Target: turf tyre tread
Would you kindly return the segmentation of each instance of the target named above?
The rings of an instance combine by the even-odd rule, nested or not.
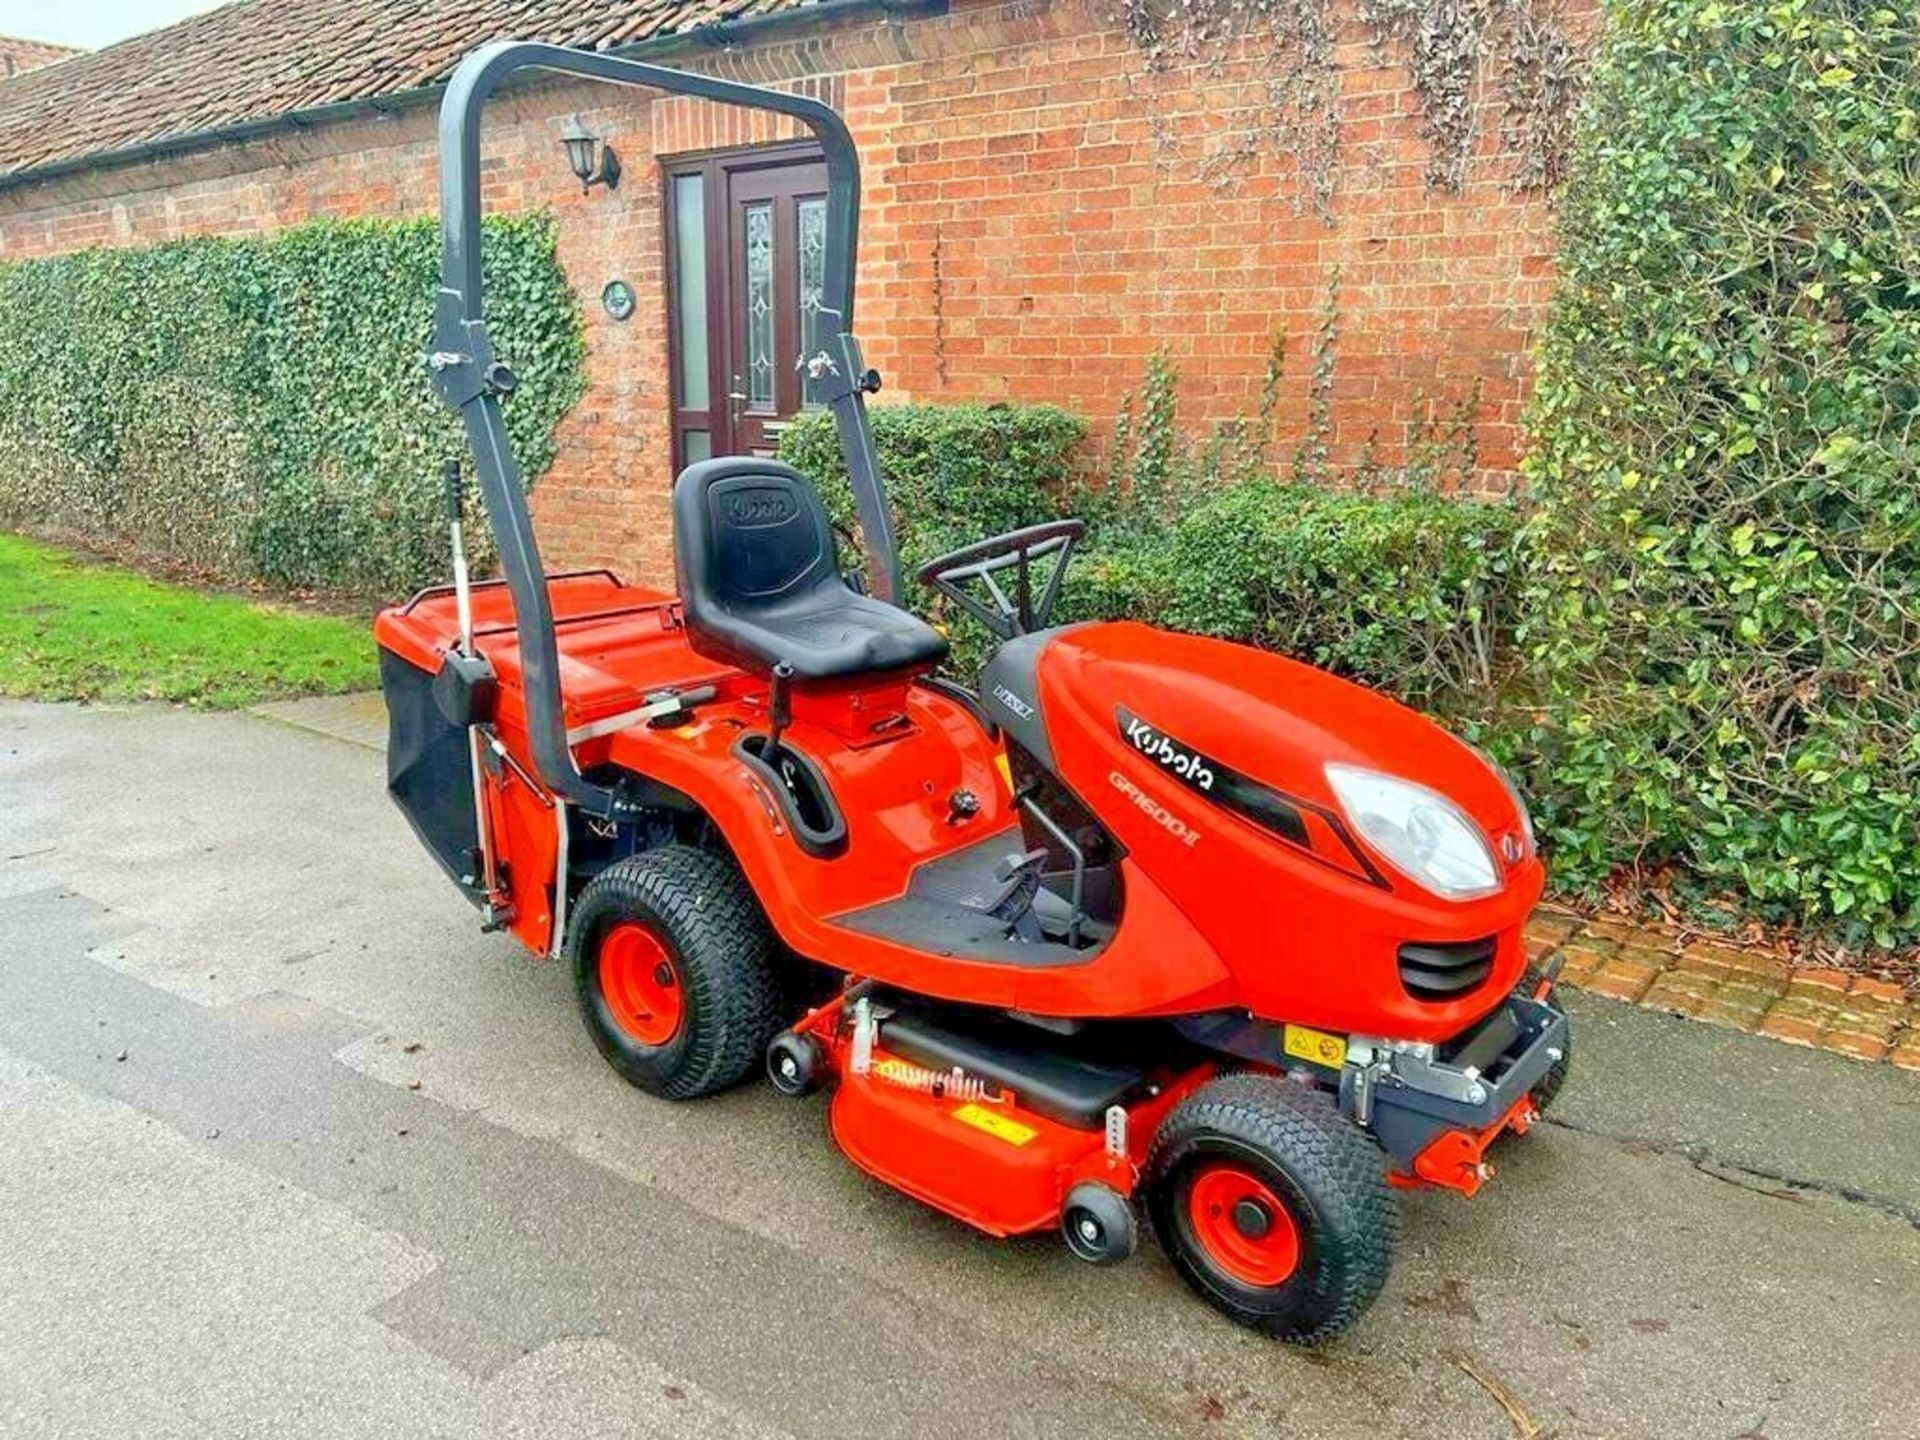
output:
[[[610,1065],[633,1085],[665,1099],[684,1100],[707,1096],[736,1084],[760,1066],[767,1043],[781,1027],[784,991],[777,947],[765,917],[744,876],[727,856],[673,843],[610,864],[589,882],[575,902],[569,945],[577,993],[589,1033]],[[661,1047],[637,1047],[607,1025],[597,998],[597,940],[607,926],[623,918],[647,921],[667,938],[687,993],[687,1021],[681,1034]]]
[[[1329,1098],[1294,1081],[1264,1073],[1244,1072],[1213,1079],[1173,1109],[1157,1132],[1146,1163],[1147,1207],[1157,1241],[1190,1286],[1233,1320],[1291,1344],[1314,1345],[1332,1338],[1356,1322],[1378,1295],[1390,1271],[1400,1232],[1400,1202],[1387,1180],[1387,1159],[1373,1137],[1340,1113]],[[1214,1152],[1222,1139],[1237,1152],[1263,1152],[1306,1201],[1312,1215],[1312,1233],[1302,1235],[1303,1269],[1286,1283],[1296,1303],[1280,1313],[1234,1295],[1232,1287],[1210,1282],[1206,1269],[1180,1237],[1172,1211],[1185,1200],[1179,1174],[1185,1166]]]

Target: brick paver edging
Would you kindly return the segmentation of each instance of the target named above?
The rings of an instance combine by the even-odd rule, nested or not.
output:
[[[1831,969],[1794,967],[1774,954],[1709,939],[1689,939],[1612,916],[1591,918],[1547,904],[1536,911],[1527,929],[1530,955],[1540,964],[1557,954],[1562,958],[1561,980],[1569,985],[1638,1005],[1873,1062],[1884,1061],[1920,1072],[1920,998],[1910,998],[1899,984]]]

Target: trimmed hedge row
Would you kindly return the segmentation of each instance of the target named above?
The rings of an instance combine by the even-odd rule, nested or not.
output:
[[[220,576],[395,594],[441,576],[447,562],[436,475],[441,457],[465,452],[457,417],[434,397],[421,356],[430,338],[439,238],[432,222],[317,222],[266,238],[206,238],[146,248],[94,250],[0,265],[0,523],[58,528],[167,556]],[[555,224],[548,215],[490,219],[484,233],[490,319],[522,383],[505,410],[508,428],[527,476],[539,476],[553,460],[552,429],[584,390],[584,344],[578,305],[555,258]]]
[[[1172,628],[1233,639],[1287,653],[1365,681],[1417,706],[1456,715],[1478,712],[1492,691],[1510,614],[1509,553],[1517,516],[1511,503],[1456,501],[1423,490],[1399,489],[1380,494],[1331,491],[1309,483],[1258,480],[1231,487],[1178,516],[1169,535],[1136,541],[1128,550],[1097,563],[1092,599],[1103,609],[1150,615]]]
[[[1309,484],[1259,480],[1228,486],[1157,526],[1123,507],[1094,507],[1106,515],[1074,562],[1059,618],[1135,617],[1285,651],[1370,683],[1419,706],[1475,717],[1486,706],[1510,602],[1508,556],[1517,519],[1511,504],[1456,502],[1412,488],[1375,496],[1331,491]],[[1069,482],[1069,461],[1081,431],[1077,420],[1053,408],[890,405],[872,411],[876,444],[909,567],[947,548],[1086,508]],[[824,414],[798,417],[782,436],[781,455],[822,487],[837,521],[851,523],[851,506],[832,423]],[[963,672],[981,660],[989,637],[970,617],[941,613],[932,591],[913,586],[905,601],[952,628],[955,668]]]
[[[1086,432],[1082,420],[1064,410],[1048,406],[884,404],[869,410],[871,427],[898,529],[896,537],[907,573],[924,560],[972,541],[1053,516],[1070,485],[1073,453]],[[851,528],[856,519],[834,424],[826,411],[809,411],[795,417],[781,435],[779,456],[816,482],[836,523]]]

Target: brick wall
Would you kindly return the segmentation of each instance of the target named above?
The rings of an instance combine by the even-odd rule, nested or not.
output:
[[[1418,101],[1395,51],[1378,52],[1350,13],[1337,30],[1345,135],[1329,222],[1297,204],[1301,182],[1289,157],[1243,139],[1265,89],[1249,58],[1147,76],[1137,51],[1084,0],[1044,5],[958,2],[945,17],[856,23],[796,40],[675,60],[754,82],[803,86],[844,110],[866,167],[858,330],[893,399],[1055,401],[1092,422],[1096,452],[1154,348],[1165,346],[1181,369],[1183,418],[1194,427],[1252,408],[1275,327],[1292,337],[1281,424],[1292,432],[1304,423],[1309,342],[1332,277],[1338,274],[1339,364],[1332,402],[1332,459],[1350,465],[1368,448],[1391,464],[1428,408],[1482,387],[1478,485],[1508,483],[1529,376],[1526,343],[1552,292],[1552,214],[1540,198],[1515,195],[1492,99],[1460,194],[1430,191]],[[561,215],[561,260],[587,302],[590,391],[562,426],[559,461],[536,489],[535,512],[552,562],[609,564],[651,579],[667,575],[668,404],[658,156],[791,138],[776,120],[681,99],[653,101],[604,88],[548,84],[510,93],[490,113],[483,171],[489,207],[551,206]],[[0,258],[278,227],[318,217],[431,214],[436,186],[431,110],[418,107],[135,167],[96,171],[0,194]],[[617,146],[627,169],[618,193],[582,196],[565,168],[558,132],[572,112]],[[612,323],[594,297],[616,275],[634,284],[641,302],[631,321]]]

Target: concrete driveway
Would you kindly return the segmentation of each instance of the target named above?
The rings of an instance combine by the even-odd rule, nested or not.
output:
[[[385,799],[379,755],[252,717],[0,704],[0,1434],[205,1435],[1436,1436],[1807,1437],[1920,1435],[1920,1084],[1909,1076],[1593,1000],[1576,1001],[1579,1054],[1559,1120],[1506,1152],[1497,1182],[1477,1200],[1412,1196],[1398,1271],[1371,1316],[1335,1348],[1303,1354],[1242,1333],[1190,1298],[1157,1253],[1095,1272],[1049,1241],[991,1243],[863,1179],[826,1145],[821,1107],[753,1088],[687,1107],[641,1097],[606,1070],[578,1025],[568,976],[484,935]]]

